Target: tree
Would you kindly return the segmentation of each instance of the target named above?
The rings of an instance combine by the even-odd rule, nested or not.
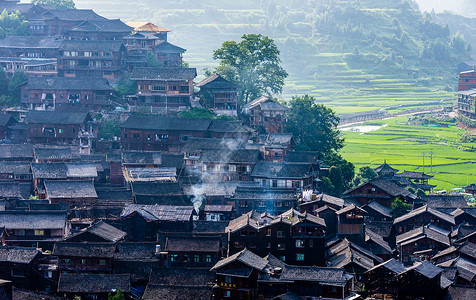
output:
[[[320,104],[315,103],[315,98],[311,96],[306,95],[301,97],[294,96],[289,103],[290,109],[287,114],[288,121],[285,124],[285,132],[292,133],[296,142],[298,150],[315,151],[319,152],[322,157],[328,156],[342,148],[344,144],[344,140],[340,137],[340,133],[337,127],[339,119],[332,110]]]
[[[39,5],[43,4],[44,5],[49,5],[55,7],[53,8],[62,9],[76,9],[75,4],[73,0],[32,0],[31,2],[34,4]]]
[[[352,182],[355,176],[355,166],[350,162],[346,160],[339,154],[335,152],[324,155],[324,164],[328,166],[334,166],[339,167],[342,173],[343,187],[343,192],[351,187],[352,187]]]
[[[416,194],[418,197],[421,197],[426,195],[426,193],[421,189],[417,189]]]
[[[395,199],[392,203],[391,205],[392,213],[395,218],[399,217],[407,213],[412,208],[411,204],[404,203],[403,201],[399,199]]]
[[[359,174],[362,179],[367,179],[365,180],[369,181],[377,177],[378,176],[377,174],[371,167],[367,166],[364,166],[359,168]]]
[[[119,288],[116,293],[116,294],[109,293],[108,298],[108,300],[124,300],[125,298],[123,293],[120,288]]]
[[[187,110],[180,112],[180,117],[189,118],[209,119],[215,119],[217,115],[213,112],[206,108],[194,107],[189,110]]]
[[[273,93],[281,93],[284,85],[284,81],[288,75],[286,71],[280,66],[281,61],[279,57],[280,52],[273,40],[260,34],[246,34],[241,37],[242,41],[238,43],[234,41],[225,41],[220,48],[214,51],[213,56],[214,59],[220,59],[220,66],[215,70],[223,77],[235,83],[241,87],[240,98],[240,104],[246,103],[250,100],[265,94],[269,96]]]
[[[334,187],[332,194],[331,192],[332,195],[337,197],[341,197],[343,192],[344,186],[344,181],[341,168],[338,166],[332,166],[329,170],[329,179]]]
[[[322,177],[321,180],[321,186],[324,193],[329,194],[333,194],[335,188],[331,181],[328,177]]]
[[[4,69],[2,68],[0,68],[0,95],[5,95],[8,90],[8,78],[6,73]]]
[[[19,35],[24,36],[30,34],[29,26],[27,21],[25,21],[22,15],[18,13],[8,13],[6,9],[0,13],[0,38],[4,38],[5,36],[12,35]]]
[[[149,67],[153,67],[155,68],[164,66],[160,63],[160,62],[156,57],[152,51],[148,51],[146,55],[147,65]]]
[[[113,136],[119,137],[120,135],[120,130],[119,126],[120,124],[111,120],[108,120],[99,125],[98,138],[101,139],[111,140],[115,137]]]

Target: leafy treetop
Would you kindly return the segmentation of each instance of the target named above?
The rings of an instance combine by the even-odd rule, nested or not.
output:
[[[3,10],[0,14],[0,38],[4,38],[5,36],[12,35],[29,35],[30,31],[28,26],[28,22],[24,20],[23,16],[18,13],[8,13],[7,10]]]
[[[240,100],[241,104],[245,103],[264,94],[269,96],[273,93],[281,93],[284,85],[284,81],[288,74],[280,65],[281,61],[279,57],[280,52],[273,40],[260,34],[246,34],[241,37],[242,41],[238,43],[234,41],[227,41],[223,43],[221,48],[214,51],[213,58],[221,60],[220,65],[216,70],[216,72],[231,81],[237,84],[241,87]]]

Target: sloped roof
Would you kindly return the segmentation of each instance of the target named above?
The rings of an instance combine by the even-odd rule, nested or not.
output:
[[[277,178],[304,178],[309,177],[311,169],[310,163],[293,163],[277,162],[259,161],[255,165],[251,174],[252,177]]]
[[[466,201],[462,195],[426,195],[421,197],[421,199],[425,202],[428,207],[433,208],[467,208],[468,206],[467,202]]]
[[[69,273],[67,274],[60,274],[57,291],[61,293],[110,293],[115,290],[119,290],[119,289],[125,293],[129,293],[131,288],[130,283],[130,274],[89,274]]]
[[[200,161],[204,162],[227,163],[255,163],[258,161],[260,154],[260,150],[248,150],[244,149],[230,150],[226,150],[204,149],[200,158]]]
[[[123,151],[121,155],[123,164],[131,164],[160,165],[162,162],[162,157],[161,152],[155,151]]]
[[[147,260],[158,261],[158,257],[156,255],[156,248],[157,242],[118,242],[116,245],[116,251],[114,254],[114,260],[133,261],[142,261]]]
[[[218,253],[220,250],[220,237],[215,238],[207,237],[197,237],[167,237],[164,249],[169,252],[214,252]]]
[[[95,78],[93,79],[89,78],[53,77],[55,78],[43,77],[30,77],[26,86],[25,87],[26,89],[35,90],[89,90],[112,91],[113,89],[109,84],[108,80],[104,78]]]
[[[13,183],[9,182],[0,182],[0,198],[18,198],[18,199],[22,198],[21,194],[20,185],[18,182]]]
[[[208,127],[208,131],[212,132],[227,133],[247,133],[252,131],[252,129],[248,127],[243,125],[239,122],[234,121],[214,120],[212,120],[209,129]]]
[[[371,272],[377,269],[382,267],[387,269],[391,271],[396,274],[400,274],[406,272],[406,269],[402,262],[396,260],[393,258],[391,258],[391,259],[387,261],[375,266],[371,269],[366,272]]]
[[[8,126],[12,119],[14,122],[14,120],[11,114],[0,113],[0,126],[4,126],[2,127]]]
[[[476,297],[476,289],[473,287],[461,286],[457,286],[453,285],[448,288],[448,290],[443,299],[446,300],[460,300],[475,299]]]
[[[375,243],[381,247],[385,250],[390,254],[394,253],[393,252],[392,248],[389,246],[388,242],[385,241],[382,236],[374,232],[367,228],[365,228],[365,242],[371,241]]]
[[[419,262],[412,266],[413,267],[408,268],[408,270],[413,270],[426,277],[430,279],[431,279],[440,274],[443,270],[443,269],[435,265],[428,261],[422,261],[424,262]]]
[[[434,177],[434,176],[426,174],[422,172],[402,171],[404,172],[395,175],[395,176],[400,177],[412,179],[430,179]]]
[[[106,51],[115,52],[122,51],[120,50],[125,49],[123,43],[120,41],[89,41],[69,40],[65,40],[61,45],[59,49],[61,51],[95,51],[102,52]]]
[[[194,209],[193,206],[180,206],[152,205],[148,205],[126,204],[121,214],[121,218],[124,218],[134,213],[138,213],[145,218],[152,221],[189,221],[191,218]]]
[[[68,160],[72,158],[73,157],[72,152],[70,147],[35,147],[34,150],[34,157],[39,160],[60,159]]]
[[[107,19],[97,14],[91,9],[49,9],[41,16],[47,19],[50,15],[59,18],[57,19],[72,21],[95,20],[102,20]]]
[[[0,159],[15,158],[28,158],[33,159],[33,145],[29,144],[0,144]]]
[[[183,195],[184,193],[179,183],[177,182],[162,182],[158,183],[150,182],[132,182],[132,191],[134,195],[162,195],[160,196],[169,195]]]
[[[376,256],[370,251],[359,246],[351,242],[345,239],[335,244],[328,249],[329,258],[328,259],[328,267],[343,268],[349,264],[353,263],[365,269],[371,269],[375,263],[382,262],[382,259]]]
[[[245,249],[237,253],[219,261],[211,269],[211,271],[217,271],[221,268],[233,262],[237,261],[242,263],[246,265],[259,271],[261,271],[265,268],[268,263],[267,259],[262,258],[245,248]]]
[[[299,206],[307,205],[313,203],[322,202],[340,207],[343,207],[344,205],[344,200],[341,198],[335,197],[324,193],[320,193],[322,194],[316,195],[316,200],[304,202],[298,205]]]
[[[77,26],[72,28],[71,31],[95,32],[130,32],[134,29],[124,23],[119,19],[98,19],[96,20],[87,20]]]
[[[237,89],[240,87],[239,86],[227,80],[218,74],[217,73],[213,73],[213,74],[203,80],[194,86],[201,88],[220,89]]]
[[[131,75],[131,80],[193,80],[197,76],[196,69],[194,68],[170,67],[166,68],[164,67],[160,68],[144,67],[135,67]]]
[[[431,208],[426,205],[411,211],[408,213],[394,220],[394,224],[397,224],[417,216],[424,213],[428,213],[453,225],[455,225],[454,217],[450,215],[441,212],[437,210]]]
[[[4,161],[6,162],[0,161],[0,173],[24,174],[30,174],[30,163],[26,162],[20,162]]]
[[[97,198],[97,194],[94,185],[92,181],[88,180],[89,181],[45,181],[45,187],[47,194],[48,198],[62,198],[66,199],[77,198]]]
[[[245,105],[244,106],[245,109],[252,109],[258,106],[263,110],[270,110],[287,111],[290,109],[289,108],[280,104],[279,104],[273,100],[267,97],[262,96],[250,102]]]
[[[151,32],[170,32],[171,30],[161,27],[149,22],[142,22],[134,21],[130,21],[125,24],[135,29],[133,30],[138,32],[142,31]]]
[[[121,128],[138,129],[163,130],[172,131],[170,130],[183,131],[206,131],[209,127],[212,121],[208,119],[180,118],[176,117],[146,116],[140,116],[132,115],[120,126]]]
[[[77,125],[82,124],[86,122],[91,118],[88,112],[73,112],[51,111],[29,111],[26,118],[26,123],[31,124],[45,124],[68,125]]]
[[[53,249],[52,254],[56,256],[81,257],[113,258],[116,247],[114,243],[87,243],[65,242],[56,242]]]
[[[267,136],[265,143],[265,146],[274,148],[279,147],[287,148],[289,145],[294,143],[293,138],[293,134],[283,133],[269,133]]]
[[[18,211],[0,211],[0,226],[4,227],[11,230],[18,229],[62,229],[66,228],[66,224],[67,216],[66,212],[42,212],[30,211],[26,212]]]
[[[0,48],[30,48],[53,49],[59,49],[60,45],[62,44],[62,40],[57,39],[56,37],[49,37],[34,35],[30,36],[7,36],[3,39],[0,39]]]
[[[156,45],[155,47],[157,52],[168,53],[185,53],[186,51],[186,49],[180,47],[170,43],[166,41],[159,41]]]
[[[28,264],[41,252],[35,248],[10,247],[0,247],[0,262],[4,262],[24,264]]]
[[[123,239],[127,234],[127,233],[112,226],[103,221],[100,221],[88,227],[76,234],[75,234],[69,238],[76,236],[87,232],[95,235],[109,242],[116,242]]]
[[[344,284],[349,279],[345,274],[344,269],[340,268],[336,268],[308,266],[295,266],[287,265],[283,270],[279,280],[286,281],[312,281],[340,283]]]
[[[357,187],[347,191],[343,194],[348,194],[351,192],[361,188],[362,187],[368,184],[374,185],[384,191],[390,195],[394,197],[400,196],[407,197],[414,199],[416,199],[416,196],[409,191],[405,189],[390,181],[380,177],[371,180],[367,182],[362,184]]]
[[[410,231],[396,236],[396,243],[404,245],[415,241],[425,237],[443,244],[450,246],[450,238],[441,232],[436,230],[429,226],[421,226]]]
[[[385,162],[383,164],[373,170],[377,173],[396,173],[400,170],[393,168]]]
[[[379,213],[384,216],[389,218],[393,218],[392,213],[392,209],[382,205],[379,203],[375,201],[373,201],[369,203],[365,206]]]
[[[228,225],[225,229],[225,232],[234,232],[241,229],[242,228],[248,226],[250,226],[257,230],[259,226],[258,223],[259,218],[259,214],[253,210],[243,215],[230,221]]]
[[[347,206],[341,209],[336,212],[337,215],[343,214],[349,212],[353,210],[357,210],[365,214],[367,214],[367,212],[363,209],[354,205],[354,204],[349,205],[351,206]]]

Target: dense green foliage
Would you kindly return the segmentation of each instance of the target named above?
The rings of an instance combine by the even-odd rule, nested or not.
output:
[[[54,8],[61,9],[76,9],[75,4],[73,0],[32,0],[31,2],[35,4],[41,4],[53,6]]]
[[[180,117],[187,118],[191,118],[212,119],[228,121],[232,121],[236,119],[233,118],[228,116],[222,115],[218,116],[215,112],[212,111],[207,108],[194,107],[189,110],[187,110],[180,112]]]
[[[20,104],[20,94],[21,88],[20,86],[28,80],[27,74],[21,70],[15,71],[14,75],[9,79],[8,79],[4,70],[0,68],[0,106],[10,107],[12,106],[16,106]]]
[[[120,288],[119,288],[115,294],[109,293],[108,298],[108,300],[124,300],[125,298],[123,293]]]
[[[9,13],[4,9],[0,14],[0,38],[4,38],[5,36],[12,35],[29,35],[30,31],[28,26],[28,22],[24,20],[23,16],[17,13]]]
[[[120,132],[119,123],[111,120],[101,122],[99,126],[98,137],[100,139],[112,140],[115,137],[120,137]]]
[[[378,177],[378,175],[374,170],[374,169],[369,166],[363,166],[359,168],[359,171],[357,175],[355,176],[353,184],[355,186],[357,186],[361,184],[369,181],[377,177]]]
[[[399,199],[395,199],[392,203],[391,205],[392,213],[395,218],[397,218],[405,214],[412,209],[412,205],[410,204],[405,203],[401,200]]]
[[[213,52],[213,59],[220,59],[220,65],[215,72],[240,86],[240,101],[239,105],[263,95],[271,96],[272,93],[281,93],[284,85],[284,81],[288,75],[284,69],[280,66],[281,61],[279,57],[280,52],[273,40],[260,34],[244,34],[240,42],[230,41],[224,42],[222,46]]]
[[[317,151],[323,156],[336,151],[343,147],[343,139],[340,138],[340,133],[336,126],[338,125],[339,119],[332,110],[321,104],[317,104],[314,97],[306,95],[301,97],[294,96],[289,102],[290,109],[287,114],[288,121],[285,124],[285,132],[293,133],[297,146],[298,150]]]
[[[128,79],[121,79],[115,84],[114,88],[114,92],[116,96],[120,97],[128,95],[133,95],[137,93],[137,83]]]

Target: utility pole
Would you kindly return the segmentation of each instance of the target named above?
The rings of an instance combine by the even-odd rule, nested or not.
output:
[[[425,154],[427,153],[424,152],[422,153],[423,157],[423,174],[425,170],[425,160],[424,162]]]
[[[432,168],[432,164],[433,156],[434,152],[432,151],[430,151],[431,164],[429,165],[431,166],[430,169],[430,173],[433,173]]]

